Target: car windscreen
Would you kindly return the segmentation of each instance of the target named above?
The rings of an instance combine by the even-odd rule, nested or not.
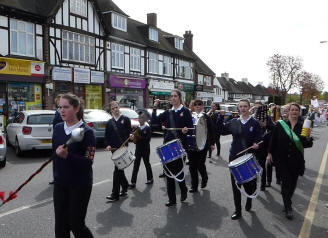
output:
[[[156,111],[156,115],[158,116],[166,110],[161,109],[157,109]],[[153,109],[147,109],[147,110],[150,115],[151,116]]]
[[[136,119],[138,118],[138,114],[134,111],[132,110],[128,110],[122,109],[120,110],[123,115],[131,119]]]
[[[107,121],[111,119],[111,115],[108,113],[104,111],[84,111],[84,119],[87,121]]]
[[[28,116],[27,120],[27,124],[31,125],[44,124],[52,124],[52,122],[54,118],[54,114],[35,114],[37,115],[32,115]]]

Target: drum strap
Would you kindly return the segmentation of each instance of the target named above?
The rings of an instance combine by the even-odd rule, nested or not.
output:
[[[176,128],[174,117],[174,112],[173,110],[169,110],[169,115],[170,125],[171,123],[170,127],[175,128]],[[176,130],[172,130],[171,133],[175,136],[173,137],[178,138],[177,133],[177,131]]]
[[[183,174],[183,178],[181,179],[178,178],[181,173],[185,172],[185,166],[186,168],[185,162],[183,157],[181,157],[181,158],[183,165],[181,170],[175,175],[172,173],[166,165],[167,164],[163,164],[163,165],[165,169],[163,171],[164,173],[167,177],[175,179],[177,182],[181,182],[185,180],[185,175],[186,173]]]
[[[262,171],[262,168],[260,172],[256,172],[257,176],[256,178],[257,182],[256,191],[252,194],[250,195],[245,192],[247,191],[245,191],[241,188],[237,182],[237,180],[235,180],[235,183],[238,190],[245,196],[252,199],[256,198],[259,194],[260,193],[261,175],[261,174],[263,170]]]
[[[119,133],[118,134],[118,129],[114,121],[114,117],[112,120],[111,118],[111,122],[114,129],[115,133],[119,139],[120,140],[120,144],[124,143],[123,142],[123,141]]]

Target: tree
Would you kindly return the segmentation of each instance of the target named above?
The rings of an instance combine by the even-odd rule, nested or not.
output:
[[[304,70],[299,78],[298,87],[300,91],[300,104],[302,104],[304,100],[306,102],[310,102],[310,100],[313,96],[317,96],[321,94],[321,92],[324,88],[324,83],[319,76],[305,71]]]
[[[275,54],[271,57],[270,57],[267,63],[271,76],[273,87],[281,92],[282,102],[285,103],[286,101],[286,96],[291,89],[295,88],[298,84],[299,80],[297,79],[301,76],[302,70],[302,60],[299,58],[291,56],[286,56]]]

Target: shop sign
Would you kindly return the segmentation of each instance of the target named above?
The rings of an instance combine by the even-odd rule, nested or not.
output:
[[[110,83],[111,87],[120,88],[135,88],[144,89],[146,85],[146,83],[145,79],[130,78],[117,76],[115,75],[111,75],[109,81],[110,79]]]
[[[100,71],[91,71],[91,83],[99,83],[103,84],[104,82],[104,72]]]
[[[197,84],[193,86],[195,86],[195,91],[203,91],[203,85]]]
[[[90,69],[78,68],[73,68],[74,72],[74,83],[89,84],[90,84]]]
[[[178,83],[177,86],[178,89],[185,92],[193,92],[194,90],[194,84]]]
[[[16,59],[10,58],[0,57],[0,74],[20,75],[27,76],[37,76],[41,77],[44,76],[44,62],[26,60]]]
[[[174,84],[173,82],[163,81],[157,81],[151,80],[149,84],[149,90],[154,90],[158,89],[162,90],[166,90],[170,91],[174,89]]]
[[[100,85],[86,85],[85,89],[86,91],[86,108],[91,109],[102,109],[102,86]]]
[[[214,95],[214,93],[202,92],[197,92],[197,98],[212,98]]]
[[[55,81],[65,81],[72,82],[72,72],[71,68],[53,67],[52,72],[52,80]]]

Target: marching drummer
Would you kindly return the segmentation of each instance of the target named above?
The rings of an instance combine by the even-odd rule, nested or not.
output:
[[[207,136],[204,131],[204,135],[206,138],[206,143],[203,149],[199,151],[194,145],[194,148],[188,152],[188,157],[190,162],[189,167],[191,178],[191,188],[189,191],[190,193],[194,193],[198,191],[198,184],[199,180],[198,175],[198,171],[200,174],[202,179],[201,184],[201,188],[205,188],[207,184],[208,178],[205,164],[207,152],[209,149],[213,150],[214,148],[215,136],[215,132],[213,124],[211,119],[208,115],[204,113],[203,108],[204,110],[203,102],[199,98],[194,101],[194,111],[192,114],[193,119],[196,125],[198,120],[202,117],[204,117],[206,121],[207,127]]]
[[[221,111],[217,122],[218,134],[225,135],[232,134],[233,139],[230,150],[229,161],[230,162],[236,159],[238,153],[249,147],[255,150],[259,148],[258,144],[262,138],[261,128],[259,122],[254,119],[250,114],[249,110],[250,108],[250,104],[248,100],[243,99],[239,101],[238,107],[240,115],[240,118],[235,118],[225,123],[224,122],[224,111]],[[235,179],[231,173],[231,182],[232,186],[235,210],[231,217],[232,220],[236,220],[240,218],[242,214],[241,211],[241,194],[235,182]],[[251,181],[243,184],[245,191],[249,194],[253,194],[256,190],[256,178]],[[252,198],[247,198],[245,209],[246,211],[250,211],[252,206]]]
[[[133,139],[133,135],[131,133],[131,122],[129,118],[121,114],[119,105],[117,101],[112,101],[110,104],[110,110],[112,117],[106,124],[105,136],[105,140],[106,150],[114,152],[123,145],[123,141],[124,142],[130,137],[131,141]],[[113,186],[111,195],[106,197],[110,201],[108,202],[113,202],[118,201],[120,196],[123,197],[127,197],[128,182],[125,175],[124,170],[120,170],[117,166],[115,166],[113,176]],[[120,191],[120,185],[122,189],[120,193]]]
[[[157,116],[156,114],[156,110],[159,104],[159,100],[155,100],[154,105],[154,109],[152,113],[152,123],[161,124],[165,122],[166,128],[171,128],[174,130],[169,130],[165,132],[164,137],[164,144],[172,140],[176,139],[180,139],[183,147],[186,149],[186,135],[188,132],[188,128],[192,128],[193,124],[191,114],[188,108],[183,105],[183,101],[181,93],[179,90],[172,90],[170,96],[171,102],[173,106],[171,110],[167,110]],[[176,205],[175,179],[167,177],[167,190],[169,201],[165,205],[169,207]],[[178,178],[180,182],[178,182],[181,192],[181,197],[180,199],[182,202],[186,200],[187,196],[187,187],[185,183],[184,176],[183,172],[179,174]],[[170,162],[170,168],[171,172],[175,172],[182,169],[183,164],[180,159]],[[183,128],[179,129],[175,130],[175,128]]]

